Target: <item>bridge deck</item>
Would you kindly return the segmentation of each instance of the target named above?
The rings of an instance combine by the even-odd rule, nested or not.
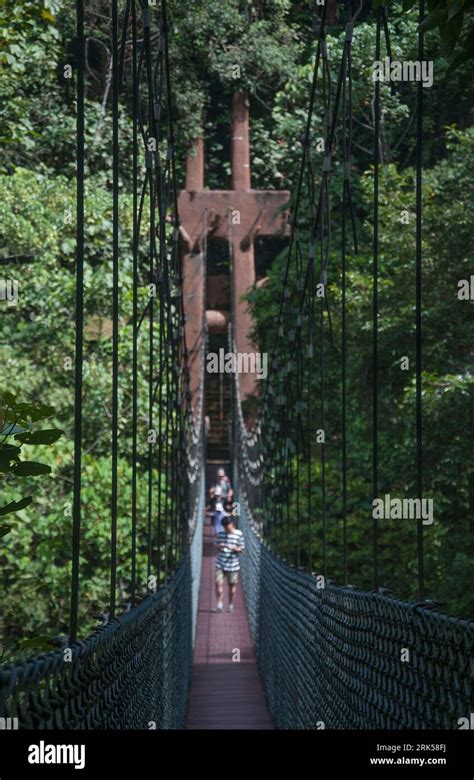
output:
[[[241,584],[238,585],[235,600],[234,613],[230,614],[225,611],[217,614],[212,612],[216,602],[214,590],[214,566],[215,554],[213,529],[206,524],[204,530],[203,559],[198,611],[196,641],[187,724],[187,729],[271,729],[272,725],[259,676],[248,625]],[[232,661],[235,649],[240,649],[240,662]],[[228,601],[227,583],[225,583],[224,603],[226,610]]]

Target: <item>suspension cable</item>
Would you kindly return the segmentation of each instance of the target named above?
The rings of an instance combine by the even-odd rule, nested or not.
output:
[[[417,498],[422,500],[423,490],[423,451],[422,428],[422,251],[423,207],[422,180],[423,166],[423,85],[421,79],[417,85],[417,93],[416,166],[416,470]],[[423,523],[421,516],[417,520],[417,547],[419,600],[425,600],[424,563]],[[418,37],[418,59],[421,64],[424,58],[424,33],[419,28]],[[419,1],[419,25],[424,20],[424,0]]]
[[[111,494],[111,528],[110,551],[110,618],[114,618],[116,605],[117,551],[117,514],[118,492],[118,359],[119,337],[119,150],[118,133],[119,111],[119,85],[118,4],[117,0],[112,0],[112,102],[113,106],[112,127],[113,167],[112,197],[113,203],[113,228],[112,249],[113,271],[112,294],[112,319],[113,323],[112,346],[112,437]]]
[[[137,441],[138,399],[138,260],[139,225],[138,220],[138,78],[137,55],[137,34],[136,1],[132,0],[131,12],[132,26],[132,107],[133,114],[132,137],[132,185],[133,193],[132,197],[133,223],[132,249],[133,255],[133,311],[132,320],[133,324],[132,341],[132,510],[131,547],[131,607],[135,606],[137,574],[137,509],[138,453]]]
[[[82,437],[83,351],[84,303],[84,82],[85,60],[84,9],[84,0],[76,0],[77,71],[76,149],[76,274],[75,319],[75,400],[74,423],[74,468],[73,479],[74,485],[72,527],[72,560],[70,626],[69,630],[70,642],[74,642],[77,636],[79,593],[79,575],[81,520]]]
[[[378,276],[379,232],[378,228],[379,214],[379,172],[380,150],[380,82],[377,78],[375,82],[374,107],[374,172],[373,195],[373,291],[372,376],[372,491],[374,501],[378,496]],[[373,584],[374,590],[378,590],[379,584],[379,528],[376,513],[373,512]],[[376,45],[375,60],[380,62],[381,38],[381,12],[377,9],[376,16]]]

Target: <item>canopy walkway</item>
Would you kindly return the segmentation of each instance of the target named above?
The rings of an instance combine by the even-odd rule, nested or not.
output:
[[[416,524],[419,600],[412,604],[390,596],[381,586],[378,562],[380,527],[373,525],[374,588],[369,592],[352,588],[348,581],[346,389],[343,378],[342,483],[341,523],[344,577],[339,585],[329,579],[327,547],[324,440],[316,439],[325,428],[325,354],[328,350],[331,306],[327,293],[329,224],[328,186],[330,167],[337,155],[336,122],[342,120],[343,258],[349,255],[349,232],[354,229],[350,184],[350,50],[358,13],[354,3],[347,3],[348,25],[337,80],[331,92],[325,32],[325,5],[315,37],[315,67],[306,128],[303,133],[301,176],[292,210],[290,250],[274,340],[285,346],[272,357],[271,369],[252,427],[243,417],[238,376],[232,375],[230,460],[238,510],[235,516],[247,542],[234,614],[213,614],[213,548],[210,528],[205,525],[205,363],[207,334],[204,301],[201,321],[202,343],[192,358],[198,362],[198,387],[191,388],[181,263],[171,79],[168,56],[169,24],[164,0],[159,9],[130,0],[121,23],[123,40],[130,33],[133,45],[132,72],[125,75],[119,53],[118,3],[113,2],[113,296],[114,300],[110,599],[107,622],[91,636],[81,635],[81,529],[86,521],[81,508],[82,406],[84,295],[84,4],[78,0],[77,27],[77,234],[75,456],[70,630],[62,648],[0,669],[0,717],[18,717],[21,729],[201,729],[244,728],[267,729],[454,729],[472,710],[472,659],[474,623],[441,613],[426,599],[423,572],[423,525]],[[130,446],[133,459],[133,504],[130,515],[130,576],[127,603],[117,608],[117,497],[120,487],[117,466],[118,441],[119,377],[119,103],[128,78],[134,106],[133,234],[134,316],[132,326],[133,407]],[[421,359],[421,197],[418,189],[416,269],[417,410],[416,415],[418,498],[422,498]],[[378,236],[374,229],[373,496],[378,496],[377,318]],[[327,120],[325,154],[319,171],[312,155],[311,121],[321,72]],[[146,448],[141,445],[136,379],[144,365],[148,376]],[[319,539],[323,553],[320,572],[302,554],[302,541]],[[317,492],[301,476],[311,465],[317,440],[322,482]],[[147,572],[137,567],[137,528],[145,527],[148,543]],[[137,511],[138,471],[147,474],[148,509],[145,518]],[[320,420],[312,420],[309,395],[315,375],[321,381]],[[307,188],[309,245],[303,246],[301,204],[305,184]],[[377,226],[379,127],[375,126],[375,222]],[[384,28],[384,10],[376,13],[378,55]],[[145,239],[141,230],[146,201],[150,208],[150,224]],[[139,286],[154,288],[141,312]],[[419,89],[417,144],[422,141],[422,103]],[[289,286],[298,293],[298,310],[290,307]],[[380,89],[375,86],[375,116],[380,117]],[[342,310],[345,323],[345,269],[342,281]],[[346,334],[340,349],[344,377]],[[301,428],[302,415],[308,416],[308,436]],[[421,181],[421,157],[418,153],[418,188]],[[229,350],[236,350],[231,326]],[[138,338],[146,327],[147,344]],[[290,550],[289,533],[297,540]],[[152,27],[159,41],[151,42]]]
[[[214,572],[214,532],[208,525],[204,531],[203,565],[197,624],[197,629],[188,714],[186,728],[191,729],[252,729],[271,728],[271,722],[258,672],[242,591],[237,589],[233,615],[227,612],[215,613]]]

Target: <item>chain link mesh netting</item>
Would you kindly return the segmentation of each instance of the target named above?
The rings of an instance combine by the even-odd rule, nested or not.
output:
[[[456,729],[460,718],[468,717],[473,708],[472,679],[474,624],[380,594],[363,592],[330,585],[318,589],[318,578],[289,565],[275,556],[261,540],[253,526],[242,490],[239,497],[241,508],[240,527],[245,535],[247,550],[242,560],[242,574],[251,628],[270,709],[277,728],[385,729]]]
[[[204,478],[201,472],[200,486],[196,497],[194,531],[191,542],[177,570],[166,586],[161,587],[132,610],[115,619],[87,639],[72,645],[70,661],[66,649],[39,656],[25,663],[4,667],[0,672],[0,716],[18,718],[20,728],[85,729],[174,729],[184,727],[191,673],[193,642],[201,564],[202,526],[204,511]]]

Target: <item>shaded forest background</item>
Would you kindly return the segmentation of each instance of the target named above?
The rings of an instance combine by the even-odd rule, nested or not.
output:
[[[65,66],[74,62],[75,8],[73,0],[0,2],[1,51],[0,111],[0,276],[19,281],[19,301],[14,307],[1,303],[0,344],[2,387],[18,401],[52,406],[47,425],[65,432],[50,446],[28,444],[31,457],[51,467],[50,475],[5,477],[2,505],[30,493],[33,503],[8,516],[8,531],[1,539],[4,660],[13,652],[24,652],[67,630],[72,496],[75,218],[75,81],[66,77]],[[433,30],[426,35],[427,58],[434,61],[434,86],[425,90],[424,153],[424,369],[425,493],[434,499],[435,523],[426,530],[427,594],[453,615],[474,616],[474,596],[471,584],[474,507],[473,408],[473,302],[458,299],[458,282],[472,275],[472,172],[474,161],[472,118],[472,67],[469,61],[447,73],[454,44]],[[172,78],[177,122],[177,159],[182,183],[187,144],[204,130],[206,151],[206,186],[226,189],[230,174],[230,99],[235,88],[247,90],[251,100],[252,186],[293,189],[298,174],[315,50],[314,10],[312,2],[218,0],[170,1]],[[93,0],[87,4],[86,185],[86,334],[82,588],[80,603],[83,634],[91,629],[107,605],[109,546],[112,232],[111,163],[111,50],[109,2]],[[381,491],[400,496],[415,495],[414,336],[415,223],[414,156],[415,84],[400,83],[395,90],[382,83],[382,152],[380,230],[380,439]],[[354,135],[352,173],[359,252],[348,259],[349,399],[349,572],[352,585],[370,589],[370,496],[372,193],[374,17],[370,4],[365,2],[353,42]],[[132,278],[131,273],[131,97],[125,89],[120,116],[121,158],[121,317],[119,553],[120,600],[126,605],[130,573],[131,456],[125,441],[130,432]],[[328,528],[330,577],[337,582],[341,576],[340,483],[340,371],[337,352],[328,345]],[[415,526],[406,521],[388,521],[381,531],[381,582],[402,598],[416,598]],[[267,267],[268,284],[250,292],[260,350],[270,352],[285,260],[284,251]],[[341,175],[336,158],[331,183],[333,249],[329,284],[335,341],[340,344],[340,255]],[[388,10],[393,59],[417,59],[417,14],[392,2]],[[344,39],[345,11],[342,3],[339,20],[328,33],[329,58],[336,69]],[[142,481],[145,486],[146,376],[142,375],[140,417],[143,448]],[[139,572],[145,589],[146,547],[144,520],[139,548]],[[324,120],[316,103],[314,122],[316,136]],[[320,540],[314,535],[313,560],[320,563]],[[126,74],[130,80],[130,45],[125,48]],[[146,489],[138,492],[144,518]],[[401,358],[408,356],[411,369],[401,370]]]

